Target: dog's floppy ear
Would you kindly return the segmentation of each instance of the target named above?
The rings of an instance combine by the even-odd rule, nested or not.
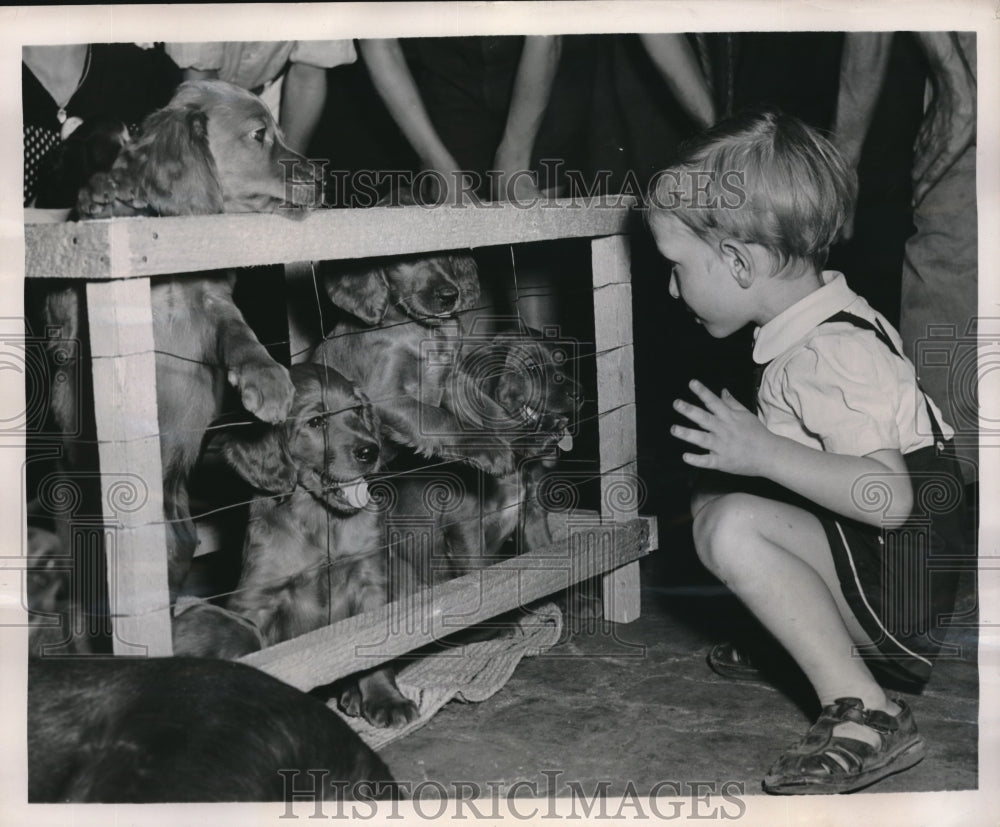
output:
[[[529,400],[525,397],[526,387],[531,394],[531,385],[528,379],[533,373],[534,369],[542,364],[535,343],[517,332],[507,331],[497,334],[492,341],[492,357],[494,361],[494,373],[496,379],[491,391],[491,396],[507,410],[512,411],[518,409]]]
[[[496,362],[506,369],[519,366],[524,367],[524,357],[523,348],[525,344],[525,338],[516,331],[502,331],[495,334],[490,343]]]
[[[274,494],[285,495],[291,493],[297,481],[297,472],[291,457],[287,451],[283,425],[266,425],[262,423],[250,423],[220,434],[217,438],[227,463],[244,479],[256,488]]]
[[[159,215],[191,215],[219,213],[223,211],[223,194],[209,143],[207,115],[194,105],[167,107],[151,114],[143,123],[141,136],[120,155],[111,173],[124,195],[134,188],[135,197],[148,204],[150,210]]]
[[[389,289],[381,269],[374,268],[362,271],[337,269],[329,271],[324,275],[324,286],[331,301],[338,307],[350,313],[370,326],[378,325],[386,314],[389,304]]]
[[[455,309],[460,311],[477,308],[480,298],[480,284],[477,264],[470,254],[451,254],[449,258],[452,273],[459,287],[461,299],[460,306]]]

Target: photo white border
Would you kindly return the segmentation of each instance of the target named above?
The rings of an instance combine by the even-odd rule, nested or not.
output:
[[[977,164],[980,316],[1000,317],[1000,102],[1000,6],[993,0],[886,1],[838,0],[810,3],[800,0],[647,0],[643,2],[595,2],[469,3],[383,3],[10,7],[0,9],[0,220],[0,331],[10,333],[22,317],[23,239],[20,80],[21,47],[24,43],[194,41],[224,32],[227,40],[498,34],[669,31],[810,30],[974,30],[978,32],[979,119]],[[980,560],[981,595],[979,790],[964,792],[805,797],[749,796],[740,824],[785,825],[867,824],[890,825],[996,825],[1000,812],[1000,570],[999,515],[993,504],[1000,502],[1000,467],[995,443],[982,450]],[[0,757],[0,822],[24,824],[151,824],[202,823],[225,824],[284,823],[281,805],[171,805],[113,806],[26,805],[26,746],[24,741],[26,630],[8,624],[26,622],[20,602],[21,574],[9,558],[19,555],[24,512],[17,484],[8,483],[19,495],[0,498],[0,524],[6,528],[0,547],[0,678],[4,749]],[[23,376],[11,370],[0,371],[0,412],[23,410]],[[8,482],[21,479],[22,453],[12,441],[0,439],[0,472]],[[980,394],[1000,390],[993,376]]]

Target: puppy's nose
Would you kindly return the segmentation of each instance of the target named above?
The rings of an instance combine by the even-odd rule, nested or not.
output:
[[[561,415],[556,415],[552,417],[551,429],[554,431],[561,431],[566,429],[569,423],[569,418]]]
[[[459,292],[455,287],[449,286],[440,286],[435,291],[435,295],[443,308],[451,308],[455,306],[458,300]]]
[[[356,448],[353,453],[357,461],[365,465],[374,464],[377,460],[379,456],[380,450],[378,445],[373,443],[369,443]]]
[[[583,391],[582,387],[575,383],[570,382],[563,385],[562,390],[565,398],[568,400],[569,404],[575,408],[580,406],[583,402]]]

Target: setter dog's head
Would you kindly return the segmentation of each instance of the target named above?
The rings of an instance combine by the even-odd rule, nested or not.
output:
[[[459,419],[503,435],[517,454],[527,457],[549,456],[557,446],[566,452],[572,448],[572,433],[583,401],[583,390],[577,379],[575,348],[571,342],[548,338],[536,331],[526,328],[515,332],[503,332],[490,339],[472,339],[466,342],[458,367],[451,377],[453,402]],[[486,409],[479,401],[481,394],[500,407]]]
[[[409,319],[428,327],[436,326],[462,312],[476,307],[480,297],[480,285],[476,263],[470,255],[459,253],[431,255],[386,257],[358,270],[357,265],[328,265],[324,278],[326,292],[334,304],[369,325],[378,325],[388,320]]]
[[[378,468],[381,455],[379,424],[368,401],[354,385],[336,370],[317,364],[299,364],[292,367],[290,373],[295,389],[293,406],[287,421],[274,425],[254,424],[246,430],[236,429],[222,441],[225,458],[241,476],[260,490],[281,496],[302,488],[332,511],[344,515],[356,512],[367,504],[368,498],[364,477]]]
[[[138,137],[122,148],[109,173],[96,175],[80,194],[76,211],[83,218],[97,218],[115,215],[194,215],[218,213],[271,212],[288,205],[317,206],[321,203],[323,170],[287,147],[269,109],[256,95],[224,81],[190,81],[181,85],[168,105],[146,117]]]

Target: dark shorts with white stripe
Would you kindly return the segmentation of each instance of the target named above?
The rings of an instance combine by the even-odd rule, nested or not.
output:
[[[875,645],[858,651],[858,656],[872,663],[879,673],[909,683],[925,683],[930,677],[935,659],[958,657],[958,649],[942,641],[954,607],[960,570],[976,565],[975,540],[964,541],[966,527],[963,476],[947,444],[938,444],[904,455],[912,480],[914,499],[912,515],[904,526],[894,529],[880,529],[814,509],[826,532],[842,590],[853,613]],[[875,484],[858,492],[863,502],[874,510],[885,505],[886,489]]]

